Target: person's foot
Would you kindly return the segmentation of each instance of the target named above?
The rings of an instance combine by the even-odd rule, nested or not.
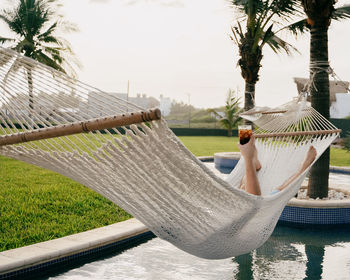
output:
[[[316,149],[312,146],[311,145],[302,164],[301,170],[302,172],[304,171],[312,164],[316,157],[317,153]]]

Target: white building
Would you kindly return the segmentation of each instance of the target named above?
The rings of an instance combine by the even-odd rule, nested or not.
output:
[[[345,81],[330,81],[330,104],[331,102],[330,111],[330,118],[344,118],[350,115],[350,94],[346,92],[349,90],[350,83]],[[296,83],[299,94],[300,94],[309,80],[305,78],[294,78],[294,82]]]
[[[162,116],[166,116],[170,114],[172,102],[170,98],[168,97],[164,97],[161,93],[160,97],[159,108],[161,110]]]
[[[92,117],[97,117],[107,114],[115,114],[114,108],[119,105],[115,97],[127,101],[140,107],[144,109],[148,109],[155,108],[159,107],[159,101],[153,97],[149,97],[145,94],[139,94],[135,97],[130,97],[125,93],[107,92],[89,92],[87,102],[81,102],[79,107],[80,111],[89,110],[90,115],[93,114],[94,108],[100,109],[99,111],[104,113],[97,114]],[[124,110],[126,111],[128,110],[127,105]],[[113,104],[113,106],[110,105]]]
[[[145,94],[137,94],[137,96],[135,97],[129,97],[129,102],[130,102],[143,108],[146,109],[158,108],[160,104],[158,100],[156,98],[152,97],[147,97],[147,95]]]
[[[330,112],[331,118],[344,118],[350,116],[350,94],[348,93],[337,93],[336,96],[336,101],[331,103]]]

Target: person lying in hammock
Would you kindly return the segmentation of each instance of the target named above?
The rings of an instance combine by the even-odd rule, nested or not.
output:
[[[257,195],[261,196],[261,191],[259,182],[257,176],[257,171],[261,170],[261,165],[257,157],[257,149],[256,149],[254,136],[252,136],[249,142],[243,145],[237,144],[245,161],[245,165],[246,173],[244,177],[240,188],[251,194]],[[317,154],[316,149],[312,146],[310,146],[305,158],[300,167],[298,171],[288,179],[280,186],[272,191],[270,195],[277,193],[282,190],[286,187],[301,174],[310,166],[315,159]]]

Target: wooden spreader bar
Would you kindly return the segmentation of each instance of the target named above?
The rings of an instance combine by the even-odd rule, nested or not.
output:
[[[328,130],[312,131],[307,131],[289,132],[274,133],[270,133],[254,134],[255,139],[256,138],[266,138],[277,137],[294,136],[298,136],[317,135],[323,135],[328,134],[341,133],[342,130],[340,129],[336,129],[332,130]]]
[[[115,115],[106,117],[98,118],[80,122],[75,122],[70,124],[60,125],[44,128],[37,129],[29,132],[24,132],[8,135],[0,136],[0,146],[16,144],[26,142],[39,140],[52,138],[56,137],[65,136],[98,130],[108,129],[116,127],[124,126],[155,120],[159,120],[161,117],[161,112],[158,108],[153,110],[125,114],[121,115]]]
[[[286,110],[278,110],[274,111],[257,111],[249,112],[245,112],[239,115],[248,115],[261,114],[265,115],[274,114],[278,114],[285,113],[288,111]],[[305,111],[307,111],[307,109],[302,110]]]
[[[245,112],[240,115],[247,115],[262,114],[271,114],[284,113],[288,111],[285,110],[281,110],[277,111],[261,111]]]

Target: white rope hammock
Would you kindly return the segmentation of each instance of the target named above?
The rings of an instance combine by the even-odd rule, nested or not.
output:
[[[266,114],[258,113],[252,114],[259,128],[256,132],[258,153],[262,166],[259,176],[263,196],[255,196],[238,189],[244,173],[244,165],[242,159],[226,181],[217,177],[193,155],[188,151],[162,120],[157,110],[142,112],[140,108],[114,95],[102,92],[32,60],[7,49],[0,48],[0,154],[58,172],[94,190],[126,210],[146,225],[159,237],[190,253],[200,257],[213,259],[230,257],[246,253],[262,245],[270,236],[285,205],[298,190],[305,176],[306,172],[280,193],[273,196],[266,195],[296,172],[310,145],[315,146],[319,156],[339,134],[338,130],[304,102],[295,102],[286,105],[276,113]]]

